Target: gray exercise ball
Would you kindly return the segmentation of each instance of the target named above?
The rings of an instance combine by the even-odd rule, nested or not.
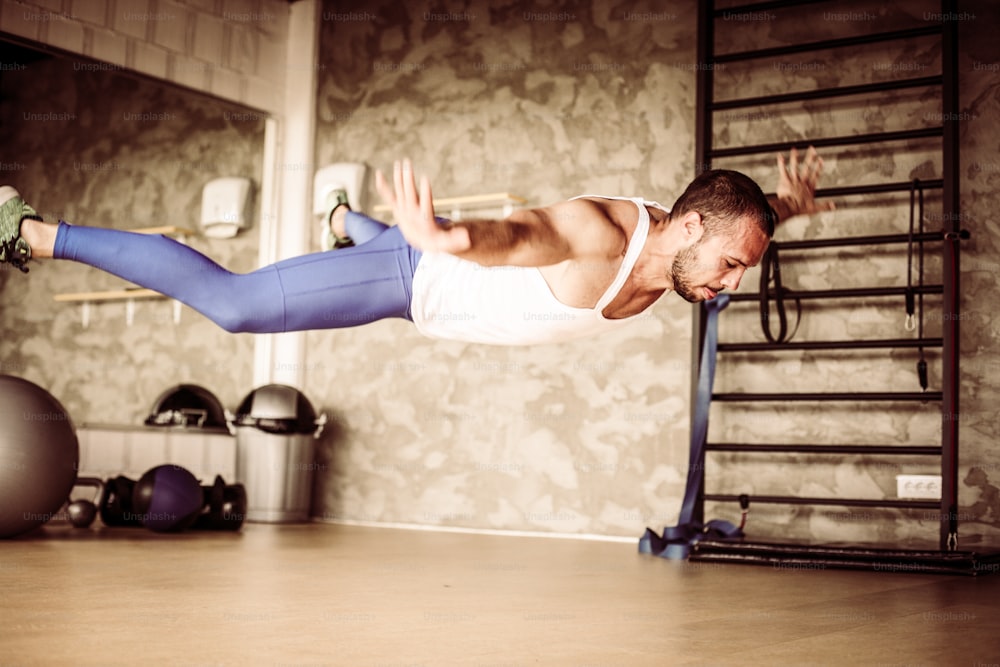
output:
[[[25,379],[0,374],[0,538],[12,537],[44,524],[58,511],[67,500],[76,480],[79,461],[79,444],[70,418],[60,403],[44,389]]]

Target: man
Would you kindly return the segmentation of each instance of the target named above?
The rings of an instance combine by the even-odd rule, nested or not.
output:
[[[365,230],[355,246],[288,259],[247,274],[235,275],[191,248],[164,237],[42,221],[11,186],[0,187],[0,259],[22,269],[29,258],[55,258],[79,261],[184,302],[228,331],[264,333],[354,326],[390,317],[410,319],[425,336],[471,342],[510,345],[558,342],[615,328],[638,316],[669,290],[692,302],[711,299],[724,289],[736,290],[746,269],[760,262],[779,219],[832,208],[813,199],[823,162],[810,147],[801,169],[794,149],[787,164],[778,156],[779,177],[775,200],[769,202],[755,182],[737,171],[713,170],[696,177],[671,209],[638,198],[580,197],[546,207],[518,210],[504,220],[441,221],[434,217],[430,184],[424,177],[418,185],[410,161],[396,162],[391,186],[380,171],[375,181],[379,193],[392,208],[398,226],[390,227],[343,208],[332,213],[334,226],[354,235],[351,227]]]

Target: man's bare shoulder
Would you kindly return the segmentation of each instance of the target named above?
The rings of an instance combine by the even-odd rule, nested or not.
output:
[[[637,206],[628,200],[612,200],[593,197],[586,197],[569,200],[547,207],[551,222],[561,235],[570,240],[575,249],[577,256],[615,256],[622,252],[636,225],[638,218]]]

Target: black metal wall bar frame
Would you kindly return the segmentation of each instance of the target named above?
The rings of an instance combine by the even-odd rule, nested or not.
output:
[[[920,182],[924,189],[941,190],[943,230],[912,236],[914,242],[940,242],[942,255],[942,285],[922,285],[917,293],[942,295],[942,336],[938,338],[772,343],[719,343],[718,352],[797,350],[836,350],[919,347],[941,347],[942,387],[940,392],[713,394],[713,401],[932,401],[941,403],[942,430],[940,446],[814,445],[706,443],[706,451],[757,453],[800,453],[837,455],[940,456],[942,484],[941,501],[751,496],[752,503],[800,504],[935,510],[940,513],[940,551],[957,550],[958,488],[959,362],[959,244],[965,233],[960,229],[959,187],[957,28],[955,20],[944,20],[929,26],[718,55],[714,54],[715,20],[726,13],[754,12],[827,2],[823,0],[776,0],[717,10],[711,0],[699,1],[697,60],[696,172],[710,169],[714,158],[782,152],[806,143],[819,148],[938,137],[942,143],[942,178]],[[713,111],[776,104],[933,86],[941,87],[942,123],[940,127],[811,139],[807,142],[772,143],[721,149],[713,149]],[[941,75],[768,96],[714,101],[713,65],[935,35],[942,39]],[[907,233],[844,238],[781,242],[780,249],[806,249],[910,242]],[[906,287],[795,291],[796,299],[824,299],[905,295]],[[910,182],[819,189],[819,198],[910,191]],[[699,368],[705,322],[705,309],[695,305],[693,348],[693,368]],[[704,500],[738,502],[738,495],[703,493],[697,504],[694,519],[704,521]],[[942,0],[942,17],[956,15],[955,0]],[[758,294],[733,294],[731,301],[758,300]],[[696,396],[698,372],[692,374],[692,396]]]

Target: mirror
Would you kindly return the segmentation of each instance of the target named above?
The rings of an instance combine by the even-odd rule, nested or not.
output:
[[[265,113],[103,63],[21,42],[0,41],[0,183],[15,186],[46,220],[120,229],[175,227],[197,232],[179,238],[234,272],[247,272],[259,265],[259,191],[263,168]],[[123,281],[90,267],[63,261],[33,261],[27,276],[5,264],[0,271],[0,372],[29,378],[57,395],[78,425],[86,423],[141,424],[154,400],[166,387],[181,383],[201,384],[232,405],[252,383],[253,343],[249,336],[229,336],[195,313],[164,299],[90,301],[86,324],[81,316],[84,300],[55,301],[56,294],[119,291],[128,287]],[[236,176],[252,181],[249,210],[250,228],[231,239],[210,239],[199,233],[202,187],[213,179]]]

